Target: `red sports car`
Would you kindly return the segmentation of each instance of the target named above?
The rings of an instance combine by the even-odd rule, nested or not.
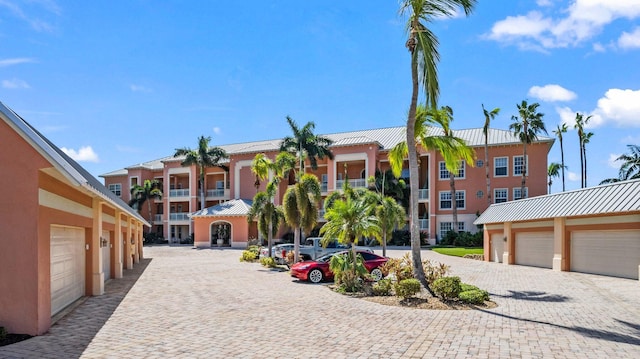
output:
[[[333,274],[329,268],[330,261],[332,256],[348,253],[349,251],[328,254],[315,260],[309,261],[299,262],[291,266],[290,272],[292,277],[302,280],[307,280],[313,283],[318,283],[324,280],[329,280],[333,279]],[[365,266],[375,281],[382,279],[383,274],[379,267],[385,264],[388,260],[388,258],[364,251],[357,251],[357,253],[363,257]]]

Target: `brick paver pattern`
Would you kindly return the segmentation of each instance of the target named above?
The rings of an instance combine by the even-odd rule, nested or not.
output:
[[[498,307],[490,310],[438,311],[386,306],[334,293],[325,284],[315,285],[297,281],[284,272],[269,270],[256,263],[240,263],[240,250],[157,246],[145,248],[145,259],[121,279],[108,281],[104,296],[91,297],[54,325],[46,335],[0,348],[1,358],[361,358],[640,358],[640,285],[638,281],[520,266],[509,266],[440,255],[427,249],[422,252],[423,258],[447,263],[463,281],[488,290]],[[387,255],[399,257],[409,249],[393,249]]]

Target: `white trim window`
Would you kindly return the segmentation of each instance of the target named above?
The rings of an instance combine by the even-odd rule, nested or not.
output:
[[[440,191],[439,194],[439,209],[443,210],[452,209],[452,199],[450,191]],[[457,209],[465,209],[465,191],[456,191],[456,205]]]
[[[445,237],[448,232],[452,230],[453,226],[453,222],[440,222],[439,227],[439,235],[441,239]],[[458,232],[465,232],[465,222],[457,222]]]
[[[524,167],[524,156],[514,156],[513,159],[513,175],[516,176],[522,176]],[[527,173],[529,173],[528,168],[528,157],[527,155],[526,172]]]
[[[497,188],[499,189],[494,189],[494,203],[500,203],[507,202],[508,200],[508,190],[505,188]]]
[[[108,189],[117,196],[120,197],[121,195],[121,184],[119,183],[115,183],[117,184],[109,184]]]
[[[513,199],[516,200],[523,198],[521,195],[521,187],[516,187],[514,188],[513,189]],[[527,198],[528,196],[528,187],[525,187],[524,190],[524,198]]]
[[[462,191],[456,191],[456,205],[457,209],[465,209],[466,207],[466,193],[463,189]]]
[[[508,176],[508,157],[495,157],[494,160],[494,177],[504,177]]]
[[[439,164],[439,179],[442,180],[448,180],[450,177],[450,173],[447,169],[446,167],[446,163],[444,161],[440,161]],[[459,162],[458,172],[455,176],[456,179],[464,179],[465,177],[465,164],[464,160]]]

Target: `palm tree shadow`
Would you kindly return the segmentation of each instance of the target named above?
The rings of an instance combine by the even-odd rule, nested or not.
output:
[[[522,300],[544,302],[567,302],[571,300],[571,298],[563,295],[549,294],[545,292],[527,291],[515,291],[509,290],[509,294],[505,295],[497,294],[492,293],[491,295],[496,297],[507,298]]]
[[[605,340],[619,343],[632,344],[630,345],[640,346],[640,333],[637,335],[632,335],[605,330],[581,327],[579,326],[568,326],[547,322],[532,319],[520,318],[511,315],[503,314],[480,308],[476,309],[480,311],[489,314],[494,315],[513,320],[546,325],[571,331],[578,333],[590,338]],[[630,323],[614,318],[615,320],[628,326],[640,332],[640,324],[636,324]]]

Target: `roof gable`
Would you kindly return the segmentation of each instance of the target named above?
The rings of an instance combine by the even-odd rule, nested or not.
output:
[[[195,212],[190,215],[190,217],[210,217],[233,216],[246,216],[249,212],[252,205],[252,201],[241,199],[236,199],[227,201],[214,206],[203,209]]]

